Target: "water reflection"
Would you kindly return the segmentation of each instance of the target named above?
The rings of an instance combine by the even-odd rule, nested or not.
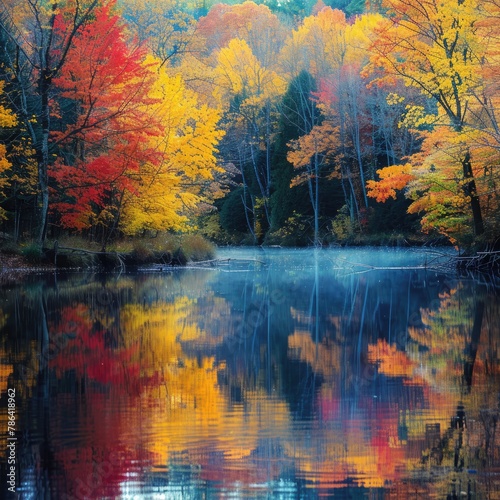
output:
[[[500,439],[496,432],[499,414],[499,302],[495,287],[422,268],[429,257],[413,252],[370,250],[358,251],[229,251],[220,255],[233,259],[218,268],[180,270],[172,273],[113,276],[73,275],[34,279],[24,285],[4,287],[0,292],[1,366],[2,409],[6,410],[6,389],[15,386],[18,396],[18,491],[37,498],[101,498],[162,494],[165,498],[246,497],[386,496],[390,498],[463,496],[473,498],[493,498],[499,495]],[[5,433],[0,456],[4,473],[6,465]],[[7,428],[6,411],[1,412],[1,426]],[[386,258],[393,269],[379,269]]]

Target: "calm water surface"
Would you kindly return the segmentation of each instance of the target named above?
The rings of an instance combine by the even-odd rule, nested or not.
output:
[[[22,284],[0,287],[0,418],[2,487],[7,494],[8,459],[15,459],[16,490],[20,498],[155,498],[160,499],[245,498],[500,498],[500,302],[495,282],[461,277],[424,266],[435,265],[436,254],[412,250],[220,250],[218,257],[225,260],[216,267],[115,275],[82,274],[35,276]],[[15,441],[8,441],[8,389],[15,389]]]

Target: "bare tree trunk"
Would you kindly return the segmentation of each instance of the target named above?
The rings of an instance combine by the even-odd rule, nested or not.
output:
[[[359,108],[357,100],[357,92],[353,89],[347,94],[350,98],[350,104],[352,127],[352,139],[355,152],[357,165],[359,172],[360,189],[362,194],[364,207],[368,209],[368,202],[365,184],[365,178],[363,168],[360,122],[361,118],[359,111]]]
[[[123,201],[125,192],[123,189],[119,198],[117,212],[112,225],[107,233],[104,233],[101,247],[101,251],[105,253],[106,246],[119,224],[122,212],[123,206]]]
[[[314,159],[314,186],[315,190],[313,202],[314,220],[314,245],[317,246],[319,245],[319,183],[319,164],[318,153],[316,153]]]
[[[47,229],[49,202],[48,169],[49,161],[49,144],[50,122],[50,113],[48,99],[48,88],[50,81],[45,82],[46,78],[42,73],[40,85],[41,89],[42,110],[41,114],[42,128],[42,139],[38,162],[38,176],[39,190],[41,198],[41,203],[39,227],[38,239],[38,243],[41,247],[45,240],[47,233]]]
[[[270,223],[270,217],[268,204],[269,202],[267,193],[269,189],[263,185],[260,175],[253,147],[253,144],[250,144],[250,149],[252,164],[254,172],[264,204],[264,209],[268,226]]]
[[[254,228],[255,224],[255,211],[253,206],[251,210],[247,207],[246,199],[247,187],[243,167],[241,170],[243,182],[243,189],[242,202],[244,210],[247,225],[255,243],[257,239]],[[251,212],[253,216],[253,224],[250,219],[249,212]],[[251,194],[250,197],[253,205],[253,201]]]

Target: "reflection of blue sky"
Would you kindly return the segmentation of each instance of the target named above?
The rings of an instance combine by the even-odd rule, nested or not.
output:
[[[310,331],[316,340],[320,340],[326,335],[337,341],[346,336],[374,338],[384,337],[390,342],[406,343],[408,321],[416,321],[421,307],[429,307],[443,289],[449,288],[452,278],[443,273],[422,269],[435,253],[416,250],[383,250],[376,248],[356,250],[312,250],[257,249],[220,250],[218,257],[222,259],[231,258],[231,262],[224,265],[224,273],[212,273],[208,279],[209,285],[215,296],[224,297],[230,305],[232,313],[242,322],[252,313],[261,321],[254,327],[256,336],[270,327],[273,336],[289,335],[297,328]],[[249,272],[231,272],[232,265],[247,266]],[[362,266],[376,266],[392,269],[373,269]]]

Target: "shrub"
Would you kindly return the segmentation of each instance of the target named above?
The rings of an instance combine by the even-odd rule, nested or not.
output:
[[[1,241],[0,248],[0,252],[5,253],[3,254],[18,255],[20,254],[20,249],[19,247],[14,241],[10,240],[3,240],[5,241]]]
[[[28,262],[33,263],[38,263],[42,262],[43,258],[43,253],[41,248],[38,244],[34,243],[30,243],[22,247],[21,254]]]
[[[196,261],[207,260],[213,258],[215,253],[214,247],[211,243],[201,236],[197,234],[186,234],[181,239],[180,246],[187,260]]]
[[[311,243],[311,226],[308,220],[308,217],[302,215],[294,211],[291,216],[287,219],[282,227],[275,231],[267,234],[265,241],[266,245],[299,246],[306,246]]]
[[[219,245],[237,244],[242,238],[240,232],[230,233],[221,227],[220,222],[220,213],[212,213],[208,215],[200,217],[198,221],[199,230],[202,236]]]
[[[346,243],[351,241],[359,232],[359,223],[353,223],[350,216],[348,207],[345,204],[338,212],[336,216],[332,219],[332,233],[335,241],[341,243]]]
[[[143,240],[134,240],[133,244],[133,248],[131,253],[133,258],[140,262],[147,262],[152,260],[154,256],[154,252],[153,252],[151,247],[146,244]]]

